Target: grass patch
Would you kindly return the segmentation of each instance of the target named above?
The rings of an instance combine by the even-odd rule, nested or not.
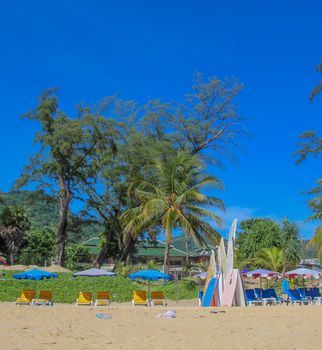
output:
[[[63,273],[59,274],[59,278],[39,281],[19,280],[15,280],[12,275],[18,272],[10,271],[5,271],[5,276],[0,281],[0,301],[7,301],[14,302],[20,295],[22,289],[34,289],[36,286],[37,293],[41,290],[53,290],[54,301],[60,303],[74,303],[78,297],[79,291],[87,291],[95,293],[98,291],[102,291],[106,290],[110,291],[112,301],[119,302],[127,302],[132,300],[132,292],[136,289],[147,289],[146,285],[131,280],[127,278],[118,276],[114,277],[72,277],[72,273]],[[191,299],[196,298],[199,288],[191,281],[180,280],[180,281],[161,282],[151,283],[151,290],[160,290],[164,292],[168,300],[176,300],[178,293],[178,299]]]

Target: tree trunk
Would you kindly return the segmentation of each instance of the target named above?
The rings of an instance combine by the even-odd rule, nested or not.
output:
[[[56,234],[56,254],[55,263],[60,266],[62,266],[64,259],[64,253],[67,233],[68,215],[71,198],[71,194],[63,180],[64,179],[59,178],[60,192],[60,199],[59,222]]]
[[[10,250],[9,257],[9,262],[11,266],[14,265],[14,254],[12,250]]]
[[[99,253],[95,259],[92,265],[92,267],[99,268],[101,267],[106,259],[109,255],[109,250],[110,246],[108,238],[107,238],[105,243],[104,245],[101,249]]]
[[[164,268],[164,273],[166,273],[166,275],[169,271],[169,262],[170,258],[169,260],[170,254],[170,246],[171,240],[167,238],[166,243],[165,253],[164,258],[164,265],[163,270]]]
[[[119,255],[119,259],[117,260],[124,262],[128,260],[128,257],[131,252],[133,252],[135,243],[134,237],[133,239],[132,235],[129,235],[129,236],[122,247]]]
[[[189,256],[188,252],[189,254],[188,243],[188,235],[186,231],[185,234],[185,244],[186,260],[186,265],[188,265]]]

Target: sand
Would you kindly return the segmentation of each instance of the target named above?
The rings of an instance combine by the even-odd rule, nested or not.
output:
[[[78,349],[82,350],[103,349],[151,350],[160,349],[248,349],[298,349],[305,350],[312,349],[317,350],[322,348],[322,306],[277,306],[238,308],[196,308],[196,301],[181,301],[178,305],[171,303],[167,308],[159,307],[152,308],[142,307],[133,307],[129,304],[112,304],[109,308],[77,307],[73,305],[62,305],[57,304],[53,307],[37,306],[17,306],[12,303],[0,303],[1,327],[1,349],[5,350],[18,349],[28,350],[65,349]],[[176,310],[178,318],[172,319],[158,318],[157,315],[167,310]],[[95,317],[97,312],[103,312],[112,314],[112,319],[99,319]]]

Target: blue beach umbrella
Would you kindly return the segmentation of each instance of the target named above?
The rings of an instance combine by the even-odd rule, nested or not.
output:
[[[131,279],[139,279],[143,280],[148,281],[148,292],[150,295],[150,283],[151,281],[164,280],[172,280],[173,278],[173,276],[168,274],[166,274],[158,270],[140,270],[142,271],[138,271],[127,276]]]
[[[35,290],[36,288],[36,281],[46,279],[54,278],[58,278],[58,274],[37,269],[33,269],[27,271],[16,274],[13,275],[13,278],[21,280],[34,280],[35,282]]]
[[[127,276],[132,279],[141,279],[150,281],[154,281],[162,279],[165,280],[172,280],[173,278],[173,276],[164,273],[158,270],[140,270],[142,271],[138,271]]]
[[[27,271],[12,275],[15,279],[34,280],[40,280],[52,278],[58,278],[58,274],[41,270],[36,269],[32,269]]]

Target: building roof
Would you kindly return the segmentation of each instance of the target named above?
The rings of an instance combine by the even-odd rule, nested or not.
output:
[[[206,256],[211,254],[211,250],[213,249],[217,249],[215,248],[216,244],[209,239],[205,237],[204,239],[207,246],[201,246],[194,242],[193,238],[190,236],[188,236],[187,241],[188,245],[188,249],[189,255],[194,257],[199,256]],[[181,236],[174,237],[172,241],[172,245],[177,249],[184,251],[186,250],[185,245],[186,247],[185,235],[179,235]]]
[[[163,257],[165,252],[165,246],[166,246],[165,242],[158,240],[154,242],[146,240],[141,240],[136,243],[135,248],[134,256],[139,257]],[[100,251],[100,237],[93,237],[81,243],[88,248],[90,254],[94,255],[98,255]],[[170,246],[170,251],[169,253],[171,257],[179,257],[186,256],[185,252],[172,246]]]
[[[158,241],[153,242],[146,240],[142,240],[137,243],[135,247],[135,251],[134,255],[138,257],[163,257],[165,253],[165,249],[166,245],[165,242],[157,240]],[[171,245],[170,248],[169,255],[172,257],[185,257],[186,253],[185,252],[178,249],[177,249]]]
[[[90,254],[94,255],[98,255],[100,251],[100,238],[98,237],[93,237],[83,242],[82,245],[86,246],[87,247]]]

